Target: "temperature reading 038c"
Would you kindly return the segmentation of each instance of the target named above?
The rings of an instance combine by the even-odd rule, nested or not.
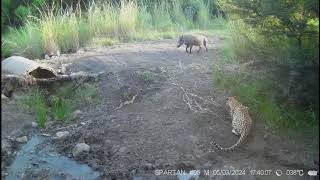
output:
[[[286,175],[291,176],[303,176],[304,175],[303,170],[300,170],[295,169],[291,170],[286,170]]]

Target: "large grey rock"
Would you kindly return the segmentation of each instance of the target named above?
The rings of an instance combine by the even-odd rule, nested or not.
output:
[[[85,152],[89,152],[90,150],[90,146],[85,143],[79,143],[73,148],[72,153],[73,157],[77,157],[81,154]]]
[[[72,113],[72,117],[73,121],[75,119],[81,118],[79,117],[84,113],[80,110],[76,110]]]
[[[36,122],[32,122],[31,124],[33,128],[39,127],[38,126],[38,124]]]
[[[5,139],[2,139],[1,142],[1,147],[2,151],[6,151],[11,150],[11,146],[9,142]]]
[[[3,94],[1,94],[1,101],[8,101],[10,99],[8,97]]]
[[[37,78],[48,78],[54,77],[58,76],[54,69],[44,64],[39,63],[35,61],[19,56],[11,56],[11,57],[4,59],[1,63],[2,67],[2,71],[17,75],[31,75]]]
[[[56,132],[56,138],[58,138],[58,139],[67,137],[70,133],[67,131],[58,131],[60,132]]]
[[[20,143],[26,143],[28,140],[27,136],[21,136],[23,137],[16,138],[16,141]]]

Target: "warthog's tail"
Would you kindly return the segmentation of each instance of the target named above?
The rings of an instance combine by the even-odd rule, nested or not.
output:
[[[208,41],[206,37],[204,37],[203,42],[204,47],[206,48],[206,53],[208,51],[207,47],[207,43]]]

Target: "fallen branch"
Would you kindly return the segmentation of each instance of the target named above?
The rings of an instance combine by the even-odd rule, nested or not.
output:
[[[102,73],[94,74],[76,73],[68,75],[59,75],[55,77],[51,78],[35,78],[30,75],[26,75],[22,76],[23,75],[4,74],[1,75],[1,80],[5,82],[8,82],[12,80],[25,81],[27,80],[28,81],[32,80],[33,81],[36,83],[48,83],[55,82],[68,81],[79,80],[77,79],[86,80],[93,80],[99,77]]]
[[[117,110],[121,108],[125,105],[133,104],[134,102],[134,101],[138,95],[138,93],[131,98],[133,99],[124,102],[120,102],[122,103],[116,108],[114,109]]]
[[[212,105],[221,107],[221,105],[214,100],[213,101],[212,97],[205,98],[195,94],[187,91],[185,88],[178,84],[173,82],[170,83],[170,84],[175,86],[182,90],[183,93],[182,98],[182,99],[188,107],[188,109],[196,113],[209,113],[216,116],[221,119],[223,119],[222,117],[208,108],[209,105]]]

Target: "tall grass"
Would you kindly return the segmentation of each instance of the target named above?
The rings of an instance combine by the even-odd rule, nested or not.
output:
[[[78,7],[74,8],[71,7],[63,8],[55,4],[51,6],[44,5],[39,11],[40,17],[34,17],[28,18],[28,22],[21,28],[17,29],[13,29],[5,34],[2,43],[3,57],[9,56],[13,54],[18,54],[32,58],[41,58],[45,53],[49,54],[56,53],[58,50],[63,53],[75,52],[79,47],[94,43],[97,38],[103,42],[97,44],[114,44],[112,43],[103,43],[107,41],[112,42],[132,40],[141,40],[167,38],[173,38],[179,33],[188,31],[192,28],[206,29],[212,27],[211,25],[214,20],[209,18],[209,9],[203,1],[197,1],[197,7],[198,11],[196,21],[182,8],[183,1],[174,1],[170,4],[166,1],[159,1],[158,3],[146,5],[142,3],[138,5],[136,1],[132,0],[127,1],[123,0],[118,7],[107,2],[92,3],[84,10]]]
[[[42,44],[41,33],[40,29],[33,24],[31,23],[25,23],[27,24],[23,27],[19,29],[10,29],[8,33],[3,36],[2,45],[2,56],[6,57],[14,54],[17,55],[21,55],[27,57],[27,58],[40,57],[44,51]]]
[[[117,35],[118,14],[118,9],[113,8],[110,4],[104,4],[101,6],[95,5],[97,4],[93,4],[89,7],[87,17],[87,25],[89,29],[91,35],[95,37],[116,37]],[[84,22],[86,22],[85,19]]]
[[[118,30],[118,36],[125,39],[131,37],[135,34],[137,21],[138,13],[138,8],[136,3],[132,1],[130,1],[126,3],[125,1],[121,1],[121,5],[119,13]]]

